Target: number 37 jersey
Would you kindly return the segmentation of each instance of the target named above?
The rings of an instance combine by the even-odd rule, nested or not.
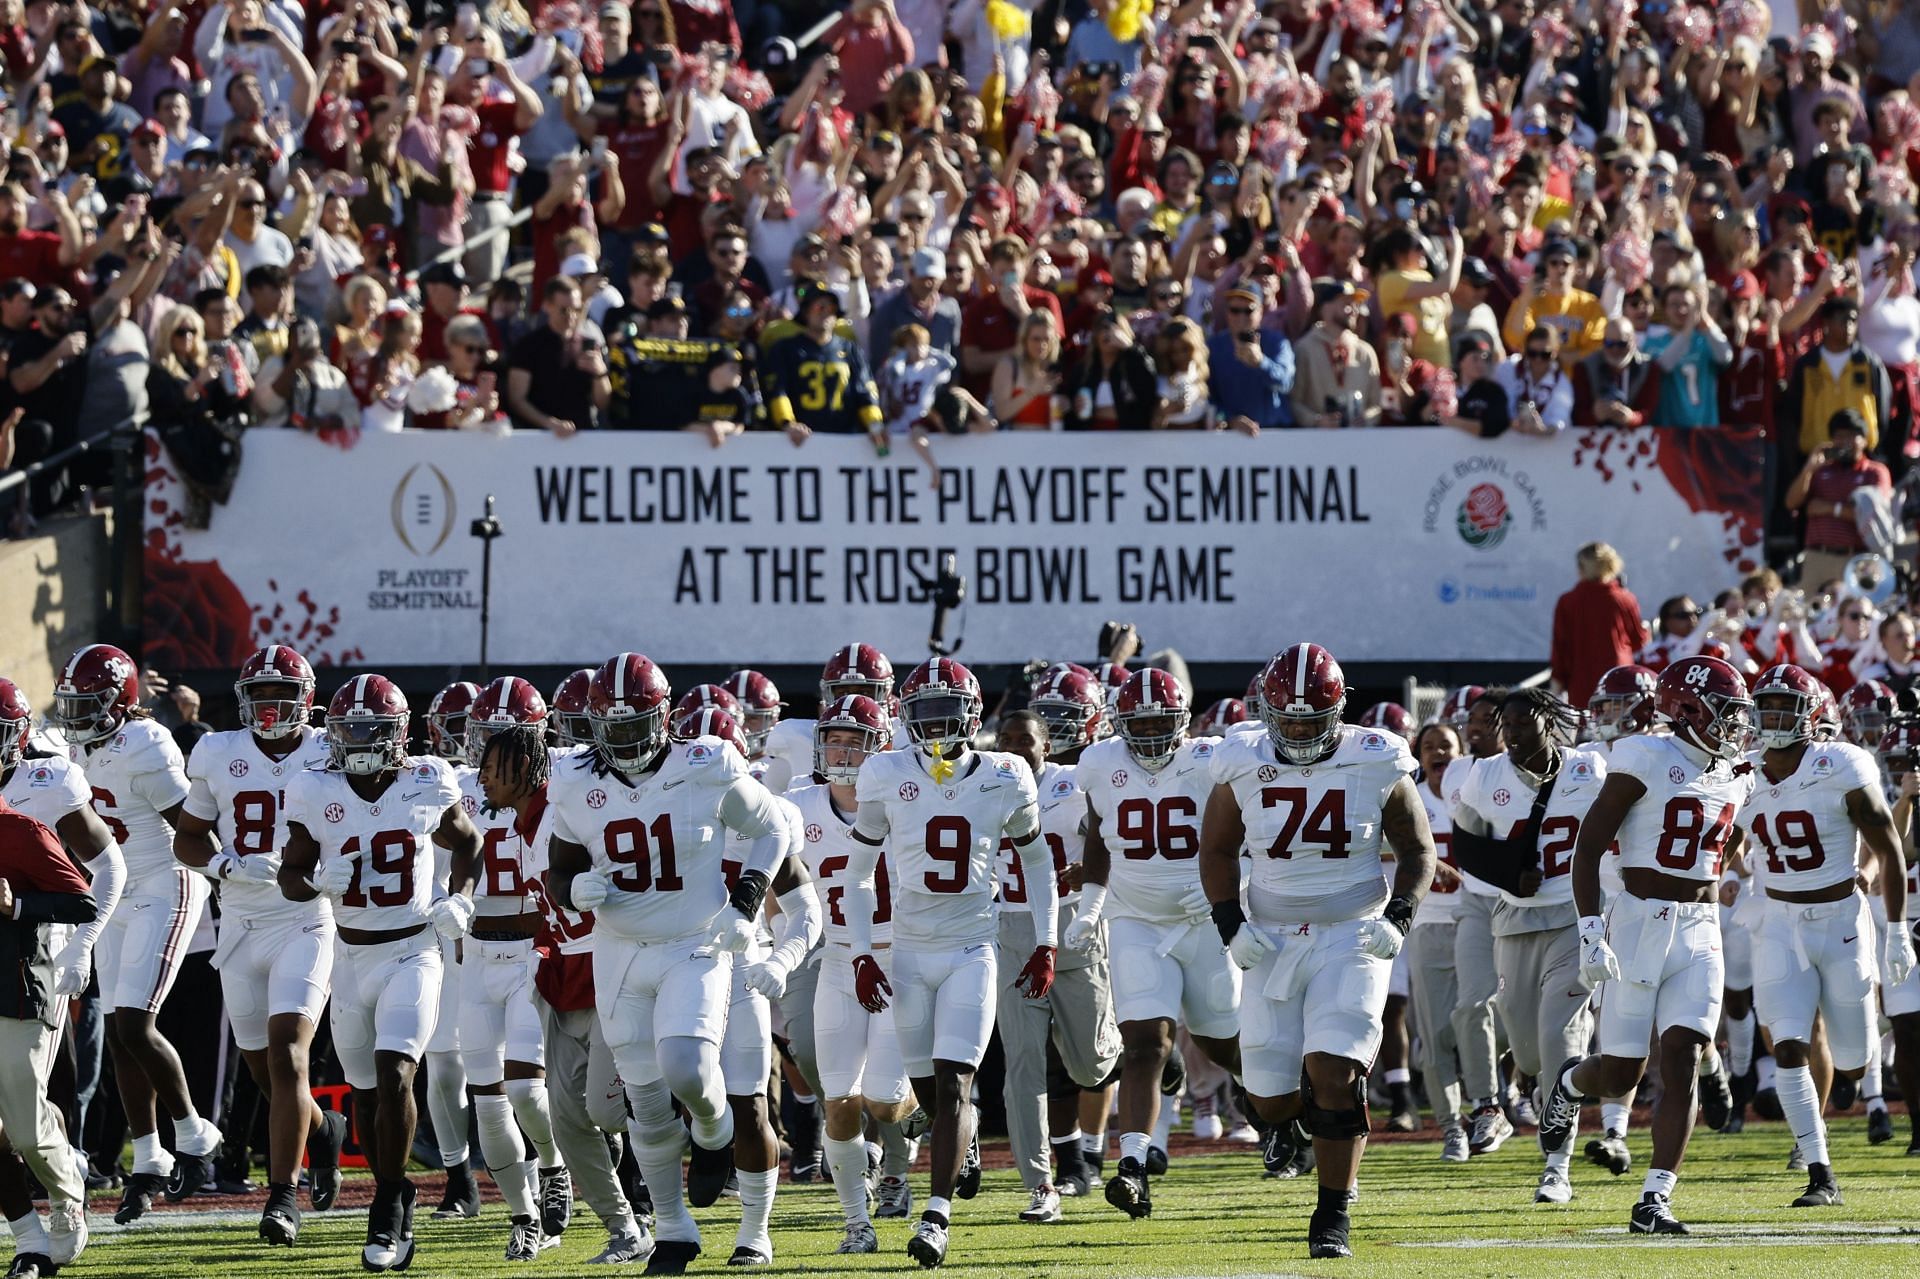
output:
[[[286,757],[276,760],[264,754],[250,730],[209,733],[195,745],[186,770],[191,785],[183,810],[197,818],[212,822],[220,844],[240,858],[276,854],[284,848],[288,823],[287,794],[295,778],[324,769],[329,752],[319,731],[310,727],[300,729],[301,740]],[[222,915],[255,921],[284,920],[305,923],[330,917],[330,904],[324,896],[309,902],[290,902],[275,883],[259,884],[228,880],[218,888]],[[309,827],[318,840],[322,833]]]
[[[1856,870],[1859,836],[1847,806],[1847,797],[1856,790],[1876,791],[1880,774],[1873,757],[1861,748],[1843,742],[1809,743],[1795,772],[1777,783],[1763,771],[1763,752],[1752,753],[1754,791],[1740,814],[1740,822],[1753,836],[1746,855],[1757,888],[1796,892],[1819,890],[1851,880]]]
[[[287,788],[287,821],[300,824],[320,846],[320,865],[341,857],[354,859],[356,872],[334,911],[338,925],[363,930],[403,929],[424,923],[436,892],[434,836],[450,808],[460,803],[460,790],[452,766],[440,758],[424,756],[405,759],[382,794],[369,802],[354,791],[346,774],[332,771],[306,772],[292,779]]]
[[[1755,778],[1750,768],[1717,760],[1706,761],[1704,753],[1680,744],[1673,736],[1639,735],[1615,741],[1608,758],[1609,775],[1633,777],[1646,791],[1628,810],[1617,835],[1622,871],[1638,867],[1685,879],[1709,881],[1719,878],[1723,852],[1731,836],[1737,815],[1752,793]]]

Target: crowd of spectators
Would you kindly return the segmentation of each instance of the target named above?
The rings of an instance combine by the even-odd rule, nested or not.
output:
[[[1900,0],[890,0],[565,0],[99,0],[0,0],[9,153],[0,206],[0,459],[20,466],[115,421],[151,422],[205,505],[230,485],[246,429],[288,427],[350,441],[360,430],[692,429],[720,443],[743,430],[869,433],[883,453],[894,441],[993,429],[1270,430],[1432,424],[1483,437],[1639,425],[1766,428],[1781,484],[1823,460],[1841,414],[1864,425],[1863,452],[1901,473],[1920,450],[1911,407],[1919,381],[1920,6]]]

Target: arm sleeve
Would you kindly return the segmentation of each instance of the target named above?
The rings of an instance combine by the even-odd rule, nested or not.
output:
[[[94,918],[80,927],[68,944],[69,948],[78,948],[77,953],[90,953],[113,914],[124,888],[126,877],[125,863],[117,843],[110,840],[106,846],[88,865],[93,875],[91,894],[95,908]]]
[[[778,897],[781,913],[775,928],[775,942],[768,962],[780,965],[783,972],[791,973],[823,935],[823,911],[814,883],[809,879]]]
[[[1038,831],[1036,810],[1033,816],[1035,828],[1025,843],[1019,842],[1020,837],[1016,835],[1016,852],[1020,860],[1027,888],[1029,906],[1034,919],[1036,946],[1057,947],[1059,888],[1052,852],[1045,838]]]
[[[757,872],[769,878],[789,851],[789,825],[777,800],[763,785],[743,773],[729,785],[719,804],[719,816],[727,828],[752,840],[742,870]]]

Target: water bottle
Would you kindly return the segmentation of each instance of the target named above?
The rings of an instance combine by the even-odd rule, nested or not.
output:
[[[1365,395],[1358,389],[1348,392],[1343,418],[1343,427],[1353,427],[1365,426],[1366,421]]]

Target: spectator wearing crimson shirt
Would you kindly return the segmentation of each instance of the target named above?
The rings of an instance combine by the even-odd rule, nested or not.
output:
[[[839,56],[842,80],[846,87],[845,108],[861,116],[881,103],[897,74],[915,65],[914,40],[894,11],[892,0],[856,0],[821,40]]]
[[[1725,289],[1726,334],[1735,354],[1733,362],[1720,382],[1723,421],[1737,427],[1771,430],[1774,422],[1774,400],[1787,375],[1786,360],[1776,333],[1762,311],[1763,288],[1753,271],[1736,272]]]
[[[558,274],[561,255],[558,245],[561,234],[576,225],[594,233],[596,243],[598,220],[617,221],[626,200],[617,165],[603,165],[597,170],[603,191],[597,201],[590,197],[590,182],[596,171],[588,154],[575,151],[554,161],[548,170],[550,185],[533,206],[531,223],[534,246],[534,280],[545,281]]]
[[[485,72],[475,75],[472,58],[461,60],[447,82],[447,100],[474,110],[479,126],[468,142],[468,162],[474,186],[466,234],[470,247],[464,261],[469,276],[490,282],[504,273],[509,245],[504,234],[474,244],[485,232],[506,226],[513,213],[507,196],[514,177],[509,162],[512,140],[528,129],[543,111],[539,95],[519,77],[509,62],[488,58]]]
[[[668,148],[670,130],[665,101],[658,84],[649,75],[639,75],[619,87],[619,100],[610,107],[604,100],[590,112],[571,112],[570,121],[584,146],[603,140],[607,157],[616,167],[626,199],[619,216],[600,225],[601,259],[613,278],[623,278],[638,230],[661,219],[670,200],[657,199],[654,177],[656,167]]]
[[[1833,414],[1827,428],[1832,441],[1826,448],[1814,451],[1790,486],[1784,499],[1788,509],[1806,512],[1802,581],[1810,586],[1841,576],[1849,558],[1866,550],[1856,519],[1856,492],[1866,487],[1890,496],[1893,484],[1887,467],[1866,455],[1867,423],[1856,410],[1846,409]]]
[[[1009,236],[994,241],[990,249],[988,278],[983,282],[983,293],[963,309],[960,345],[961,364],[967,389],[981,398],[989,394],[993,371],[1001,356],[1014,347],[1020,325],[1035,308],[1051,311],[1057,331],[1064,331],[1064,317],[1057,297],[1051,292],[1025,283],[1029,252],[1024,242]]]
[[[422,332],[417,354],[423,363],[445,362],[448,358],[447,331],[452,322],[463,315],[486,320],[480,308],[469,303],[468,280],[460,262],[440,262],[427,267],[420,275],[423,303],[421,310]],[[488,322],[489,341],[496,350],[501,345]]]
[[[44,289],[60,281],[67,270],[80,260],[84,231],[62,192],[50,187],[44,199],[57,224],[59,233],[26,229],[29,201],[25,188],[15,181],[0,187],[0,278],[21,277]]]
[[[685,54],[697,53],[707,43],[720,44],[736,50],[742,46],[742,35],[730,0],[665,0],[671,24],[671,37],[674,44]],[[648,30],[643,22],[643,36]]]
[[[1553,684],[1571,705],[1586,706],[1600,677],[1609,669],[1631,662],[1642,638],[1640,605],[1620,580],[1625,564],[1616,550],[1604,542],[1594,542],[1579,548],[1576,561],[1581,580],[1555,603],[1550,664]]]

